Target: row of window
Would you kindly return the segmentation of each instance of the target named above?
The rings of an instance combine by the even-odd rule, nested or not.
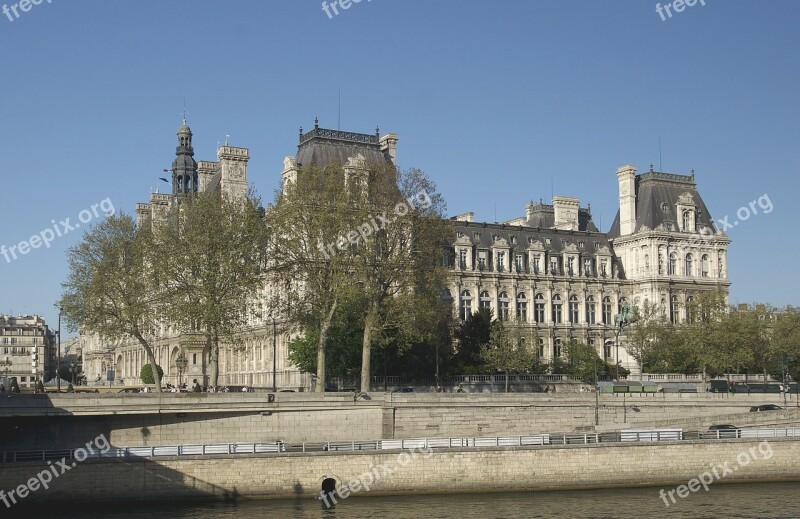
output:
[[[7,345],[23,344],[28,343],[34,345],[39,345],[39,339],[34,337],[31,341],[23,340],[25,341],[19,340],[15,337],[4,337],[0,340],[0,344]]]
[[[591,325],[600,323],[609,325],[613,323],[612,302],[609,296],[604,297],[600,303],[600,322],[597,315],[598,306],[595,297],[590,295],[585,300],[586,323]],[[550,307],[551,321],[558,324],[564,322],[564,302],[559,294],[555,294],[552,298]],[[567,322],[575,324],[579,323],[579,311],[581,302],[577,296],[572,294],[566,303],[566,316]],[[497,317],[502,320],[509,320],[512,302],[507,292],[502,292],[498,295],[497,306]],[[533,321],[539,323],[545,323],[546,307],[546,301],[543,294],[536,293],[533,303]],[[473,312],[473,296],[469,290],[463,290],[460,295],[460,318],[466,320]],[[522,321],[528,321],[528,299],[524,292],[519,292],[516,298],[515,305],[516,311],[515,316]],[[488,291],[480,291],[478,302],[478,308],[492,308],[492,299]],[[621,297],[619,305],[626,300]]]
[[[513,255],[514,262],[512,266],[507,264],[505,251],[496,251],[493,255],[487,250],[478,250],[475,268],[480,271],[489,270],[498,272],[511,271],[519,273],[529,273],[538,274],[549,273],[555,275],[578,275],[607,277],[609,273],[609,261],[606,257],[599,260],[585,256],[582,262],[576,256],[568,256],[565,261],[559,254],[535,254],[529,262],[527,254],[517,253]],[[461,247],[456,267],[462,270],[470,269],[469,257],[471,250]]]

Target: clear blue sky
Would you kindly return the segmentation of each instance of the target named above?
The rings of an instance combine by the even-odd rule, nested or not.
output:
[[[13,20],[0,13],[0,245],[14,245],[69,217],[74,225],[81,211],[109,197],[117,209],[132,212],[136,201],[146,201],[172,160],[185,98],[197,160],[214,160],[217,143],[230,134],[230,144],[251,148],[249,177],[266,201],[273,198],[284,156],[296,153],[298,127],[310,128],[316,115],[323,127],[336,128],[340,89],[342,129],[370,133],[379,125],[382,131],[398,133],[400,166],[422,168],[437,182],[452,214],[473,210],[478,220],[501,221],[523,214],[524,203],[562,193],[591,204],[596,222],[607,231],[617,210],[616,168],[627,163],[686,174],[694,167],[699,188],[713,217],[736,219],[737,210],[766,193],[775,209],[767,215],[762,210],[730,231],[731,301],[798,305],[796,217],[799,125],[800,1],[707,0],[662,21],[652,0],[499,0],[363,0],[329,19],[318,0],[138,0],[46,0]],[[0,255],[0,313],[39,313],[55,326],[60,285],[66,275],[65,250],[80,240],[80,228],[8,264]]]

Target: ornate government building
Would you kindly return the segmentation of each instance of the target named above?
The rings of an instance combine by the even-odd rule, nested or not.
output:
[[[686,304],[701,291],[729,287],[726,269],[728,237],[717,230],[696,186],[694,175],[680,175],[649,171],[638,174],[633,166],[623,166],[616,173],[619,190],[619,211],[609,232],[601,232],[596,228],[589,208],[582,208],[578,199],[556,195],[551,204],[529,203],[522,217],[500,224],[473,221],[473,212],[453,217],[452,270],[448,295],[461,320],[480,307],[489,307],[499,319],[518,319],[531,329],[541,361],[551,362],[572,338],[595,346],[603,357],[636,371],[636,366],[615,343],[614,316],[624,300],[635,306],[647,301],[661,307],[675,323],[686,321]],[[267,304],[270,288],[265,278],[261,301],[255,301],[248,328],[241,330],[245,353],[220,345],[220,385],[273,386],[285,388],[310,388],[312,378],[289,363],[287,345],[296,329],[281,319],[272,320]],[[172,170],[172,194],[151,193],[149,202],[135,206],[140,225],[164,214],[179,195],[216,190],[239,196],[247,192],[249,150],[224,144],[217,151],[217,161],[195,162],[191,131],[184,121],[178,132],[178,144]],[[356,169],[366,161],[385,160],[395,164],[398,140],[396,134],[364,134],[320,128],[316,122],[313,130],[300,134],[297,155],[285,157],[281,174],[282,185],[291,180],[303,164],[338,161],[348,169]],[[90,383],[112,378],[135,384],[147,356],[138,344],[111,343],[95,336],[82,336],[84,374]],[[203,338],[164,323],[154,339],[155,352],[166,382],[179,383],[175,360],[182,352],[189,361],[180,381],[207,380],[207,348]]]

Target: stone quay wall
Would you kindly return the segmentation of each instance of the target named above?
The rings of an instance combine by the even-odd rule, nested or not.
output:
[[[352,495],[459,492],[530,491],[565,489],[653,486],[653,500],[660,499],[658,487],[668,491],[716,468],[720,477],[709,486],[730,482],[800,481],[800,441],[773,439],[769,443],[746,440],[661,442],[645,442],[622,445],[581,445],[522,448],[447,449],[428,451],[284,454],[143,459],[87,460],[69,469],[51,482],[48,489],[39,488],[20,500],[19,506],[38,501],[58,501],[209,498],[277,498],[319,496],[324,480],[333,480],[339,489],[343,484],[357,489]],[[53,470],[43,462],[6,465],[0,473],[0,488],[6,492],[27,485],[39,472]],[[731,469],[727,474],[722,468],[725,464]]]

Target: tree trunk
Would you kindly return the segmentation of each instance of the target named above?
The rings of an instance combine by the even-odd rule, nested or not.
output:
[[[215,327],[212,332],[211,342],[209,350],[209,386],[214,387],[218,386],[219,362],[219,334]]]
[[[316,392],[324,393],[326,385],[326,343],[329,330],[338,305],[338,299],[335,299],[325,320],[321,323],[320,330],[319,340],[317,348],[317,379]]]
[[[162,393],[161,383],[161,379],[153,350],[149,343],[145,340],[140,331],[138,329],[134,331],[134,336],[143,347],[145,349],[151,368],[155,384],[155,392]]]
[[[507,371],[505,371],[505,393],[508,393],[508,389],[509,383],[508,384],[509,372]]]
[[[371,349],[372,337],[377,319],[378,307],[374,300],[370,305],[365,321],[365,325],[362,344],[362,359],[361,382],[361,391],[367,392],[370,390],[371,376],[370,364],[371,360]]]

